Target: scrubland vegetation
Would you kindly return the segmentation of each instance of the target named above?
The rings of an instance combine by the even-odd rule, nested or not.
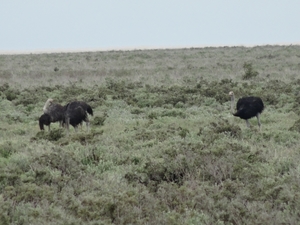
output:
[[[251,48],[239,47],[205,48],[165,50],[152,50],[16,55],[0,55],[0,224],[75,224],[192,224],[299,224],[300,218],[300,106],[300,46],[260,46]],[[62,105],[74,99],[86,101],[93,107],[95,117],[91,117],[91,131],[87,134],[85,126],[76,133],[72,128],[69,138],[57,124],[51,124],[51,131],[39,131],[38,120],[45,102],[49,97]],[[229,91],[234,91],[236,98],[251,95],[262,97],[266,108],[261,116],[262,130],[258,130],[256,118],[250,119],[251,129],[247,129],[245,121],[231,115]]]

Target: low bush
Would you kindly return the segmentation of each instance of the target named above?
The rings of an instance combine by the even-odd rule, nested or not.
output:
[[[169,50],[91,52],[71,54],[15,55],[1,57],[4,74],[0,90],[0,138],[0,224],[224,224],[297,224],[299,220],[299,157],[299,80],[294,78],[299,69],[296,61],[299,47],[265,46],[252,48],[239,47],[227,48],[201,48]],[[50,97],[62,104],[74,99],[87,101],[93,108],[94,116],[89,116],[91,128],[88,133],[84,125],[76,133],[72,127],[68,137],[65,130],[54,123],[52,131],[38,131],[37,121],[41,114],[44,103]],[[234,91],[237,97],[258,96],[264,101],[265,109],[261,116],[262,130],[247,128],[244,121],[231,115],[229,91]],[[251,63],[244,63],[245,54],[253,59],[259,59],[254,67]],[[9,62],[13,62],[14,67],[6,68]],[[243,77],[235,76],[240,73],[244,69]],[[257,126],[255,119],[248,121]],[[14,83],[9,75],[14,73]],[[274,52],[271,58],[267,52]],[[60,70],[54,71],[55,66]]]

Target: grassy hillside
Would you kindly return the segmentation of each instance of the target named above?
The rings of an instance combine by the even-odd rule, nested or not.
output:
[[[300,165],[300,132],[299,108],[300,100],[300,46],[261,46],[251,48],[237,47],[128,51],[113,51],[109,52],[14,55],[0,55],[0,224],[175,224],[297,224],[300,219]],[[76,99],[88,102],[94,110],[94,117],[90,117],[92,130],[87,134],[85,126],[76,133],[72,128],[69,138],[57,123],[51,125],[51,131],[39,131],[38,120],[45,102],[49,97],[62,105]],[[251,128],[247,129],[245,121],[231,115],[229,91],[234,91],[237,97],[250,95],[261,96],[266,107],[261,116],[262,130],[258,130],[256,117],[250,120]]]

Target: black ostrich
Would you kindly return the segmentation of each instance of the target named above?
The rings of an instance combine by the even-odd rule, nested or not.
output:
[[[69,133],[69,127],[70,123],[74,128],[76,132],[77,130],[77,128],[80,123],[81,126],[83,121],[86,121],[87,131],[89,131],[89,121],[88,114],[93,115],[93,111],[90,105],[82,101],[73,101],[64,106],[65,109],[64,120],[63,122],[66,124],[66,128]]]
[[[50,115],[50,123],[59,122],[61,128],[64,117],[65,109],[61,104],[56,103],[55,104],[53,99],[48,99],[45,104],[43,108],[44,115],[42,115],[40,119],[45,120],[46,122],[47,116],[45,115],[46,113],[49,117]],[[50,129],[50,124],[49,125],[49,131]],[[46,125],[48,124],[43,123]]]
[[[259,130],[261,129],[260,116],[264,108],[263,100],[259,97],[249,96],[251,97],[243,97],[239,99],[236,105],[236,110],[237,110],[234,114],[234,103],[235,99],[234,94],[231,90],[229,93],[231,97],[231,112],[232,112],[234,116],[240,117],[242,119],[246,120],[247,127],[251,127],[250,126],[248,119],[252,118],[253,117],[257,117],[258,124],[259,128]]]

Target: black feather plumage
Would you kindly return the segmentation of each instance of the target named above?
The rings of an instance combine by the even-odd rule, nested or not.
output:
[[[68,119],[68,123],[75,127],[83,121],[88,122],[88,119],[86,111],[81,106],[76,104],[71,103],[67,105],[66,106],[65,119],[64,121],[66,124]]]
[[[74,103],[76,102],[76,104],[80,105],[86,112],[92,116],[93,116],[93,111],[90,105],[89,106],[86,102],[80,101],[76,101],[72,103]]]
[[[44,130],[44,125],[50,126],[51,122],[51,118],[48,114],[44,114],[40,116],[39,120],[39,124],[40,130]],[[50,130],[50,127],[49,128]]]
[[[86,122],[87,128],[88,130],[89,128],[89,121],[87,113],[88,113],[91,115],[93,115],[93,111],[90,105],[82,101],[73,101],[64,106],[65,110],[64,118],[64,122],[66,125],[67,130],[69,130],[69,126],[70,124],[76,129],[78,125],[82,123],[83,121]]]
[[[237,112],[232,115],[242,118],[240,119],[249,119],[254,117],[257,116],[258,113],[262,113],[264,106],[263,102],[261,98],[257,97],[249,96],[251,97],[244,97],[239,99],[237,103],[236,108]]]
[[[252,118],[253,117],[257,117],[257,118],[259,129],[261,128],[260,118],[260,114],[263,112],[264,108],[264,104],[261,98],[259,97],[249,96],[251,97],[243,97],[239,99],[236,105],[236,111],[237,112],[232,112],[234,116],[239,117],[242,119],[246,120],[246,123],[249,128],[250,126],[248,119]],[[235,99],[234,94],[232,91],[228,93],[231,97],[231,110],[233,111],[234,99]]]

